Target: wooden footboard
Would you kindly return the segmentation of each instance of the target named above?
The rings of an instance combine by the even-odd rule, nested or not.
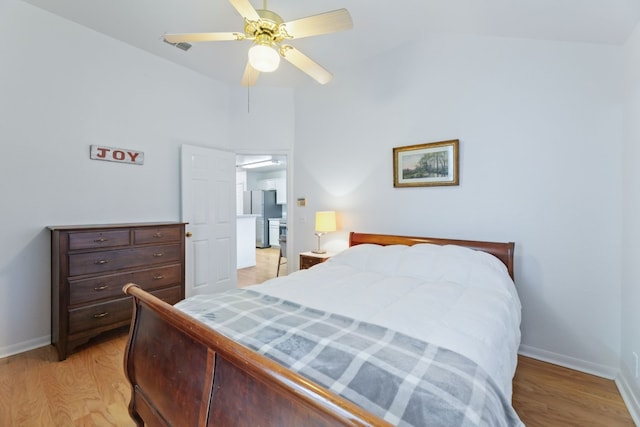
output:
[[[132,284],[127,284],[123,289],[126,294],[133,296],[134,312],[124,362],[126,375],[133,389],[128,411],[138,425],[157,426],[376,426],[385,426],[389,424],[364,410],[255,352],[244,347],[220,334]]]

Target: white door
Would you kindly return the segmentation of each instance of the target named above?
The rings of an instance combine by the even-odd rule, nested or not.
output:
[[[236,287],[237,272],[236,267],[236,217],[235,194],[235,153],[215,149],[186,145],[181,146],[181,191],[182,221],[187,222],[187,235],[191,235],[186,241],[186,276],[185,293],[187,297],[196,294],[212,293]]]

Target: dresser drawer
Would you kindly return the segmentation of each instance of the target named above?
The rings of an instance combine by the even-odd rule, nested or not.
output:
[[[181,262],[181,247],[179,243],[174,245],[166,245],[114,250],[75,254],[69,254],[69,276],[74,276],[107,272],[120,269],[138,267],[148,265],[153,265],[171,262]]]
[[[152,244],[179,241],[182,237],[181,227],[177,226],[165,226],[161,227],[155,227],[143,228],[134,230],[134,244]]]
[[[77,232],[69,233],[69,250],[75,250],[101,248],[124,246],[129,245],[130,241],[130,233],[128,229],[124,229],[122,230],[112,230],[83,232]]]
[[[132,297],[126,296],[119,299],[69,310],[69,320],[68,333],[71,334],[102,327],[121,322],[130,321],[133,309]],[[152,292],[153,295],[173,305],[181,300],[181,288],[179,284],[177,286]]]
[[[119,299],[69,310],[69,334],[73,334],[84,331],[131,320],[131,315],[133,312],[133,303],[131,297],[127,296]],[[174,304],[181,300],[181,287],[178,285],[173,287],[152,292],[151,293],[162,300],[170,304]]]
[[[128,282],[137,284],[145,290],[153,293],[157,289],[165,288],[172,285],[180,285],[182,282],[182,266],[178,264],[169,266],[152,269],[143,270],[132,273],[131,278]],[[120,292],[122,292],[122,285],[120,288]]]
[[[137,271],[128,273],[121,273],[101,276],[87,279],[75,280],[69,280],[69,304],[73,306],[80,304],[97,301],[108,298],[118,297],[122,296],[122,287],[126,284],[131,282],[137,284],[148,291],[165,287],[175,284],[180,284],[182,279],[182,268],[180,264],[176,264],[169,266],[165,266]]]
[[[132,314],[132,301],[130,297],[125,297],[120,299],[69,310],[69,316],[68,333],[72,334],[109,325],[130,319]]]

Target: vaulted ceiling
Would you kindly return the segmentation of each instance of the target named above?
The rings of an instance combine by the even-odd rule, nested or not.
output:
[[[640,18],[640,0],[400,0],[396,1],[332,0],[269,0],[267,6],[287,21],[340,8],[348,8],[354,23],[353,30],[292,41],[295,47],[334,73],[340,69],[409,41],[428,37],[429,32],[452,32],[494,36],[611,44],[623,44]],[[243,20],[227,0],[24,0],[29,3],[116,39],[231,85],[240,85],[250,41],[236,41],[196,43],[187,52],[163,42],[163,33],[243,31]],[[277,72],[260,76],[258,85],[293,87],[303,84],[318,84],[284,61]],[[255,9],[263,8],[264,0],[250,0]]]

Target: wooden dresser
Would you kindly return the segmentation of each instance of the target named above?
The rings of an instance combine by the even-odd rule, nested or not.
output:
[[[85,343],[91,338],[103,332],[130,324],[132,310],[131,298],[123,294],[122,287],[131,281],[172,305],[184,298],[185,286],[185,223],[139,223],[130,224],[67,226],[51,226],[51,340],[57,351],[59,360],[63,360],[79,345]]]

